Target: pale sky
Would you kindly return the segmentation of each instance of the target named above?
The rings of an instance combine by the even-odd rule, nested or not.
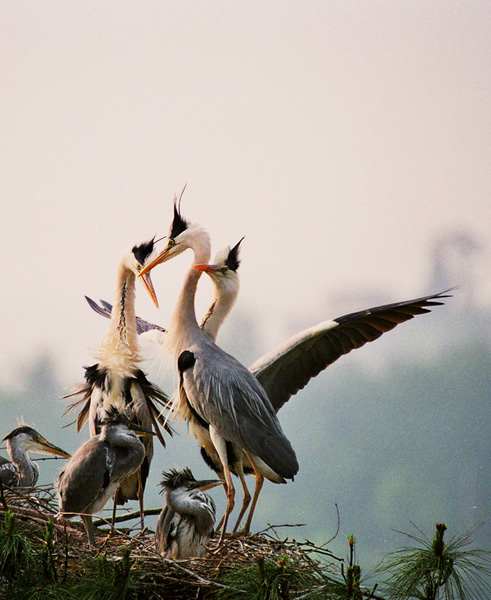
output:
[[[15,381],[18,363],[27,364],[41,348],[52,351],[60,362],[62,381],[68,385],[82,379],[82,365],[91,363],[90,349],[102,340],[108,324],[91,313],[82,296],[113,300],[116,269],[122,252],[136,243],[168,233],[174,196],[187,184],[181,207],[185,216],[209,229],[215,251],[245,236],[242,252],[240,309],[253,309],[265,332],[265,351],[288,315],[326,312],[325,319],[343,314],[328,304],[329,295],[357,291],[386,294],[389,302],[439,290],[423,289],[428,273],[428,255],[434,239],[452,230],[467,230],[491,248],[490,90],[491,4],[486,1],[349,1],[279,2],[61,1],[31,2],[0,0],[0,178],[3,213],[0,228],[4,278],[1,298],[0,381]],[[152,274],[162,308],[156,312],[141,286],[136,307],[142,316],[166,325],[192,253],[187,253]]]

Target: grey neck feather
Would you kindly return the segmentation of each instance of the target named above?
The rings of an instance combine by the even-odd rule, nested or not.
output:
[[[38,479],[39,473],[39,468],[37,464],[31,460],[28,454],[24,449],[11,444],[9,439],[7,443],[7,448],[12,461],[19,471],[19,487],[31,487],[35,485]]]

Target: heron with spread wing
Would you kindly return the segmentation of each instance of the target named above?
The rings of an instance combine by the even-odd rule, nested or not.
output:
[[[431,308],[443,304],[444,299],[451,296],[447,291],[419,298],[370,308],[320,323],[293,336],[280,345],[256,360],[250,369],[266,390],[276,412],[314,377],[342,356],[378,338],[398,325],[416,316],[430,312]],[[215,297],[201,328],[215,340],[222,322],[231,309],[239,292],[238,261],[238,244],[231,250],[226,250],[218,254],[213,264],[193,265],[208,274],[215,285]],[[188,422],[190,432],[200,442],[203,459],[222,478],[221,462],[209,436],[209,425],[196,415],[190,414]],[[229,462],[231,471],[241,478],[244,494],[242,508],[236,523],[236,530],[251,498],[241,472],[253,473],[253,469],[244,454],[229,445]],[[137,317],[139,332],[149,339],[164,345],[166,329]],[[101,315],[108,316],[111,306],[101,300],[101,306],[87,298],[92,308]],[[260,463],[263,476],[275,483],[284,483],[284,479],[277,477]],[[253,513],[251,509],[245,528],[249,529]],[[256,502],[259,492],[256,487]],[[236,465],[242,462],[242,467]]]

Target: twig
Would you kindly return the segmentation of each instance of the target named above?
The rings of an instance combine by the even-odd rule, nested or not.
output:
[[[217,582],[209,581],[203,578],[197,574],[179,564],[178,561],[165,558],[161,556],[161,560],[169,565],[170,565],[192,577],[192,578],[197,580],[204,585],[207,585],[224,589],[226,589],[228,586],[221,584]]]
[[[133,512],[122,515],[115,517],[114,522],[117,523],[123,522],[137,518],[140,518],[140,511],[133,511]],[[145,509],[143,513],[146,516],[159,515],[161,511],[161,508],[156,509],[155,508],[151,509]],[[108,520],[103,518],[94,521],[94,526],[98,526],[108,524]]]

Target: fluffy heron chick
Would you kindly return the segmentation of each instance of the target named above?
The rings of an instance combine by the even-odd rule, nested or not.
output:
[[[29,458],[29,453],[34,452],[42,454],[53,454],[69,459],[71,455],[48,441],[32,427],[22,425],[11,431],[2,441],[6,441],[7,451],[11,460],[10,461],[0,456],[0,482],[4,485],[12,487],[32,487],[36,485],[39,475],[39,466]]]
[[[155,531],[156,545],[157,550],[167,558],[177,559],[197,557],[204,557],[206,545],[212,534],[215,522],[215,504],[212,498],[203,492],[225,482],[221,480],[205,480],[197,481],[188,467],[180,471],[172,470],[163,474],[161,485],[166,500],[166,504],[160,514]]]
[[[92,521],[92,514],[100,511],[114,494],[123,480],[138,471],[145,457],[145,447],[137,436],[154,435],[152,432],[135,423],[129,421],[123,414],[111,411],[102,426],[101,432],[84,443],[77,451],[57,479],[57,491],[60,515],[70,518],[76,514],[80,514],[86,530],[89,545],[96,547]]]

